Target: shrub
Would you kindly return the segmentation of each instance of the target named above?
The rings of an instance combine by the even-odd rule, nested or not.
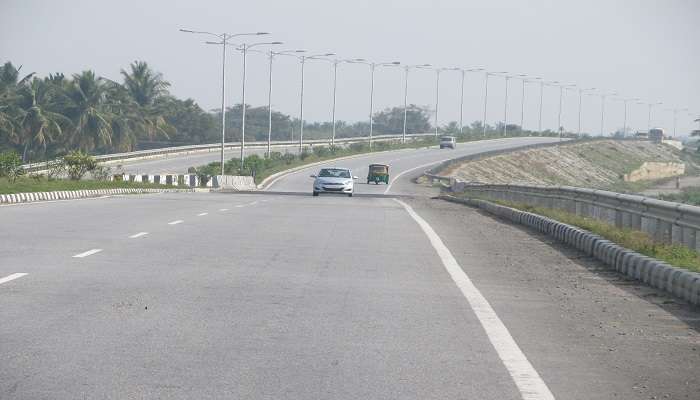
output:
[[[304,160],[311,156],[312,152],[310,152],[308,148],[304,148],[301,152],[299,156],[301,160]]]
[[[94,169],[90,171],[91,175],[92,176],[94,180],[101,181],[108,181],[110,177],[112,172],[111,168],[107,166],[97,165]]]
[[[92,171],[97,167],[97,163],[93,157],[79,150],[70,153],[63,157],[63,162],[65,165],[68,175],[71,180],[80,180],[87,172]]]
[[[61,160],[59,161],[50,163],[47,170],[47,176],[48,180],[55,180],[59,178],[66,173],[66,164]]]
[[[0,177],[7,177],[13,184],[18,177],[24,174],[24,170],[21,159],[19,155],[11,151],[0,153]]]
[[[290,153],[285,153],[282,158],[287,165],[291,164],[295,161],[296,157],[294,154]]]
[[[317,157],[322,158],[330,155],[331,154],[328,148],[324,146],[316,146],[314,147],[313,148],[313,152]]]

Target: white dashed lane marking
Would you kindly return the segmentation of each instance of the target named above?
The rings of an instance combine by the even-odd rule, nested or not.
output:
[[[203,212],[196,215],[199,216],[205,216],[209,214],[207,212]]]
[[[14,273],[10,275],[2,278],[0,278],[0,284],[6,283],[11,281],[22,277],[27,275],[27,273]]]
[[[83,258],[93,255],[102,251],[102,249],[91,249],[91,250],[81,253],[74,255],[73,258]]]
[[[169,222],[168,225],[175,225],[185,222],[182,220],[174,220],[176,221]]]
[[[133,239],[148,235],[148,232],[140,232],[130,236],[128,237]]]
[[[224,211],[228,211],[230,209],[226,208],[223,208],[219,209],[219,211],[224,212]]]

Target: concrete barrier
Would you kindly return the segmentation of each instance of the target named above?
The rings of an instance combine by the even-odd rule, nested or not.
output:
[[[558,209],[581,216],[593,218],[609,223],[617,227],[643,231],[653,237],[655,241],[682,245],[700,252],[700,207],[665,201],[647,197],[591,189],[563,186],[505,185],[472,184],[452,179],[451,190],[455,193],[464,193],[470,197],[497,200],[538,207]]]
[[[684,300],[695,306],[700,306],[700,274],[673,267],[661,261],[643,255],[604,239],[599,236],[580,228],[562,223],[543,216],[499,205],[485,200],[470,198],[460,198],[442,195],[441,199],[476,207],[515,223],[525,225],[575,248],[600,261],[620,273]]]
[[[85,190],[63,191],[40,192],[9,194],[0,194],[0,204],[11,204],[35,202],[41,201],[62,200],[98,197],[109,195],[134,194],[160,193],[163,192],[193,192],[195,189],[169,189],[147,188],[116,188],[114,189],[103,189]]]

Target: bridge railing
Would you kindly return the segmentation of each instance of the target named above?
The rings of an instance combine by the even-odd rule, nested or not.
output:
[[[598,219],[614,225],[619,228],[626,228],[646,232],[658,242],[679,244],[700,252],[700,207],[660,200],[643,196],[624,194],[601,190],[564,186],[506,185],[478,184],[464,182],[453,178],[449,183],[453,192],[465,194],[469,197],[498,200],[537,207],[559,209],[576,215]]]
[[[112,163],[122,161],[132,161],[140,159],[145,159],[187,154],[220,151],[221,143],[211,144],[192,145],[172,147],[153,149],[130,152],[101,155],[93,157],[100,163]],[[23,166],[26,172],[37,172],[46,171],[50,165],[58,161],[57,160],[26,164]],[[335,143],[342,145],[346,145],[354,143],[359,143],[368,141],[368,137],[365,136],[361,137],[341,138],[335,139]],[[271,147],[276,148],[298,146],[299,141],[272,141]],[[385,141],[401,139],[403,135],[377,135],[373,137],[373,141]],[[320,139],[318,140],[306,140],[303,145],[330,145],[330,140],[326,139]],[[267,145],[267,140],[263,142],[247,142],[245,147],[256,148],[265,148]],[[433,136],[433,133],[407,134],[407,139],[417,138],[429,136]],[[240,148],[240,142],[225,143],[224,148],[229,150]]]

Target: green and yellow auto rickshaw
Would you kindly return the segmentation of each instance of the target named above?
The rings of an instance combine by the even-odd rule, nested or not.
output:
[[[367,178],[367,184],[373,182],[378,185],[380,182],[384,182],[385,184],[389,184],[389,166],[382,164],[369,164],[369,170]]]

